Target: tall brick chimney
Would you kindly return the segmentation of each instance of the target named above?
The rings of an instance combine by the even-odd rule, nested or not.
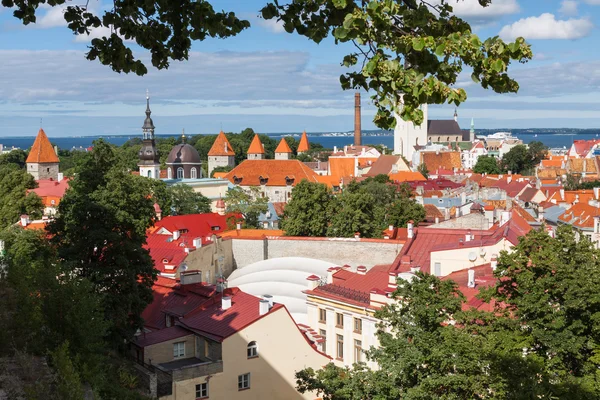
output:
[[[355,110],[354,133],[354,145],[356,146],[361,145],[361,98],[360,93],[355,93]]]

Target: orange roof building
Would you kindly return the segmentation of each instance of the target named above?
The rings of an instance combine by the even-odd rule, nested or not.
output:
[[[264,147],[257,133],[255,135],[249,147],[247,152],[247,156],[248,160],[260,160],[264,159],[265,154]]]
[[[286,138],[282,138],[277,147],[275,150],[275,159],[278,160],[288,160],[293,152],[289,145],[285,139]]]
[[[26,160],[27,166],[27,171],[33,176],[35,180],[48,179],[58,180],[59,166],[59,159],[54,148],[53,147],[43,129],[40,129]]]
[[[208,173],[210,177],[213,170],[218,167],[226,167],[233,168],[235,165],[235,152],[223,131],[221,131],[218,135],[208,153]]]
[[[305,131],[304,131],[301,137],[297,150],[298,154],[303,153],[308,151],[310,147],[309,148],[309,143],[307,135]]]

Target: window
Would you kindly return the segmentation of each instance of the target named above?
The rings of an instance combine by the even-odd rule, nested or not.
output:
[[[152,171],[150,170],[147,171],[147,176],[148,178],[152,178]]]
[[[325,309],[319,309],[319,322],[326,322],[326,315],[327,313]]]
[[[208,398],[208,382],[204,382],[206,383],[196,384],[196,397],[197,399]]]
[[[250,387],[250,373],[246,373],[248,374],[239,375],[238,378],[238,390],[242,390],[249,389]]]
[[[343,314],[339,313],[336,313],[336,327],[338,327],[342,328],[344,324],[344,318]]]
[[[180,168],[177,169],[177,179],[183,179],[184,177],[184,169],[180,167]]]
[[[210,278],[210,270],[207,270],[205,273],[205,282],[207,283],[211,283]]]
[[[249,358],[253,358],[258,357],[258,347],[256,341],[253,341],[249,343],[247,347],[247,357]]]
[[[191,179],[196,179],[197,177],[197,169],[194,167],[193,167],[190,172],[190,175]]]
[[[47,168],[47,172],[49,173],[50,172],[50,168]]]
[[[354,332],[359,333],[363,332],[362,331],[362,320],[359,318],[354,318]]]
[[[441,263],[437,262],[434,265],[434,275],[439,277],[440,275],[441,277]]]
[[[173,357],[176,358],[184,357],[185,355],[185,342],[178,342],[173,344]]]
[[[343,335],[337,335],[337,356],[336,354],[337,359],[342,360],[343,360],[344,354],[344,340]]]
[[[168,179],[172,179],[172,169],[169,167],[167,170],[167,177]]]
[[[354,343],[354,362],[358,363],[359,362],[361,361],[362,357],[362,341],[358,340],[355,340]]]
[[[321,350],[322,352],[326,352],[326,330],[320,330],[319,333],[320,336],[322,337],[323,341],[321,344]]]

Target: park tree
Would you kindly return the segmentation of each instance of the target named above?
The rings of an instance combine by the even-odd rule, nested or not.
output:
[[[424,207],[415,200],[411,189],[405,182],[396,189],[393,201],[386,206],[385,210],[386,214],[383,224],[384,227],[391,225],[397,227],[406,227],[409,221],[413,221],[416,227],[421,222],[425,220],[426,214]]]
[[[534,167],[538,165],[544,159],[545,159],[548,153],[548,147],[539,141],[533,141],[528,144],[528,157],[530,160],[531,166]]]
[[[329,223],[329,211],[331,202],[333,201],[331,191],[323,184],[302,180],[292,189],[292,197],[284,209],[284,213],[280,225],[287,236],[312,236],[321,237],[326,236]]]
[[[429,171],[426,165],[427,164],[422,163],[420,164],[419,164],[417,168],[417,172],[421,173],[425,179],[428,179],[429,175]]]
[[[375,237],[380,237],[382,233],[381,225],[377,222],[374,204],[375,200],[373,196],[365,190],[350,191],[346,190],[334,197],[329,207],[330,223],[327,230],[327,236],[334,237],[353,237],[357,232],[362,236],[370,238]]]
[[[27,153],[20,149],[14,149],[4,154],[0,154],[0,165],[13,164],[17,165],[20,168],[25,168],[26,163]]]
[[[239,214],[243,216],[245,226],[249,228],[260,228],[259,223],[259,215],[267,212],[268,208],[268,199],[262,196],[260,189],[257,187],[251,187],[247,190],[237,186],[232,189],[228,190],[224,199],[227,212]]]
[[[479,174],[500,174],[502,171],[498,163],[498,161],[495,157],[488,155],[483,155],[478,157],[477,162],[473,168],[473,172]]]
[[[27,193],[28,190],[38,186],[32,176],[16,164],[11,163],[0,164],[0,230],[10,225],[18,222],[20,215],[25,214],[29,215],[33,219],[41,218],[43,206],[41,199],[34,192]]]
[[[518,174],[529,172],[533,166],[526,145],[518,145],[514,147],[503,156],[501,162],[502,169],[507,172],[510,171],[513,173]]]
[[[145,183],[146,178],[132,175],[117,163],[117,157],[112,146],[101,140],[94,142],[94,149],[77,170],[68,190],[59,205],[58,216],[49,226],[53,244],[58,250],[58,256],[63,262],[65,270],[91,282],[96,293],[102,294],[102,305],[106,319],[112,322],[109,334],[115,343],[122,343],[123,338],[130,338],[136,330],[142,326],[141,313],[152,299],[152,285],[157,273],[148,252],[144,247],[146,232],[155,219],[152,194]]]
[[[172,206],[172,215],[181,215],[201,213],[207,213],[211,212],[211,200],[199,193],[195,192],[192,187],[185,184],[181,183],[167,187],[167,191],[170,198],[170,202]]]
[[[355,0],[267,1],[261,12],[263,19],[281,21],[286,32],[299,34],[318,44],[330,36],[338,43],[354,44],[353,50],[340,61],[351,71],[339,77],[343,89],[364,89],[373,92],[372,100],[379,109],[374,119],[377,126],[387,129],[395,125],[394,113],[400,113],[403,119],[421,123],[424,115],[418,107],[423,103],[460,105],[468,98],[465,90],[456,86],[458,76],[468,66],[473,81],[498,93],[515,93],[520,85],[506,73],[511,62],[526,62],[532,58],[530,46],[520,37],[508,44],[497,36],[483,40],[473,33],[470,24],[454,15],[451,1],[430,2],[425,0],[396,1],[382,0],[361,1]],[[215,11],[210,1],[186,1],[168,2],[134,0],[127,2],[113,2],[112,6],[95,11],[83,5],[68,5],[63,15],[68,27],[74,34],[88,34],[94,29],[103,28],[110,29],[110,35],[92,39],[86,59],[97,60],[118,72],[147,74],[147,66],[135,56],[127,40],[150,52],[152,65],[159,69],[168,68],[172,60],[187,60],[193,40],[231,37],[250,27],[250,22],[239,18],[231,11]],[[40,6],[64,7],[67,0],[3,0],[1,5],[12,9],[13,15],[27,25],[35,22]],[[489,6],[491,0],[477,0],[481,6]]]

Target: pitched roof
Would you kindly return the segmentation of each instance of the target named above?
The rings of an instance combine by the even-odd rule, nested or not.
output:
[[[420,172],[406,171],[400,171],[396,173],[390,173],[389,176],[390,180],[397,183],[402,182],[406,182],[411,181],[409,182],[428,181]]]
[[[441,135],[439,136],[447,135],[452,135],[450,136],[459,135],[462,137],[462,132],[458,124],[455,120],[428,120],[427,127],[427,135]]]
[[[282,138],[277,147],[275,150],[275,153],[292,153],[292,151],[289,145],[285,139],[286,138]]]
[[[473,308],[484,311],[492,311],[494,303],[493,302],[487,303],[478,298],[477,296],[481,287],[488,287],[494,285],[497,280],[491,267],[490,263],[485,264],[466,269],[458,270],[440,279],[443,280],[451,280],[457,283],[460,290],[466,298],[466,301],[463,305],[463,310],[467,310]],[[468,271],[470,270],[474,271],[475,288],[468,287]]]
[[[462,165],[461,160],[461,156],[459,152],[421,152],[421,163],[425,164],[428,170],[433,172],[441,168],[442,169],[452,170],[455,168],[461,168]]]
[[[562,202],[573,204],[578,203],[587,203],[591,200],[600,200],[600,198],[596,198],[594,191],[595,190],[563,191],[564,199],[561,195],[560,189],[555,191],[548,197],[548,201],[558,204]]]
[[[353,157],[329,157],[329,167],[330,175],[339,179],[339,178],[349,176],[355,176],[355,169],[356,159]]]
[[[26,163],[58,163],[59,159],[53,147],[43,129],[40,129],[26,160]]]
[[[222,130],[217,136],[211,148],[208,153],[208,156],[235,156],[235,153],[232,147]]]
[[[225,289],[224,295],[231,297],[231,304],[230,308],[223,310],[221,306],[221,296],[213,296],[212,300],[204,304],[198,309],[180,321],[183,326],[209,335],[217,340],[221,341],[245,328],[256,321],[277,311],[284,308],[284,305],[275,303],[268,313],[261,316],[259,312],[259,303],[261,299],[252,295],[246,293],[236,288]]]
[[[28,192],[33,192],[42,198],[47,197],[51,197],[62,198],[69,187],[69,178],[65,178],[64,180],[58,181],[51,179],[37,180],[38,187],[34,189],[29,190]]]
[[[311,182],[318,182],[316,173],[303,163],[298,160],[270,160],[245,160],[228,173],[225,178],[235,184],[239,184],[245,186],[259,186],[261,182],[260,178],[267,179],[266,186],[287,186],[287,178],[293,179],[292,186],[305,179]]]
[[[258,134],[255,134],[249,147],[247,153],[250,154],[263,154],[265,153],[263,144],[262,143],[259,138]]]
[[[432,204],[424,204],[424,208],[426,212],[426,219],[429,220],[435,220],[436,217],[442,219],[445,217],[443,215],[436,206]]]
[[[305,131],[304,131],[299,142],[298,148],[297,151],[300,152],[305,152],[309,150],[309,144],[307,135]]]
[[[577,155],[581,157],[585,157],[595,145],[600,143],[600,140],[596,139],[591,140],[574,140],[572,147],[569,151],[569,155],[574,156],[575,154],[572,154],[571,150],[574,150]]]
[[[539,192],[542,192],[538,189],[533,187],[528,187],[520,194],[519,199],[520,200],[527,202],[531,202]],[[545,196],[541,193],[544,198],[545,201]]]
[[[376,176],[380,174],[385,174],[385,175],[389,174],[392,170],[392,166],[398,162],[401,156],[391,155],[381,155],[372,165],[369,171],[365,176]]]
[[[179,326],[174,326],[167,328],[148,333],[143,333],[135,338],[135,344],[142,347],[150,346],[156,344],[193,334],[192,332]]]
[[[578,159],[571,159],[567,161],[566,169],[571,173],[584,173],[591,174],[597,173],[596,165],[594,158],[582,158]]]
[[[559,216],[559,221],[572,225],[578,228],[594,228],[594,216],[600,216],[600,209],[585,203],[576,203],[569,209]]]

